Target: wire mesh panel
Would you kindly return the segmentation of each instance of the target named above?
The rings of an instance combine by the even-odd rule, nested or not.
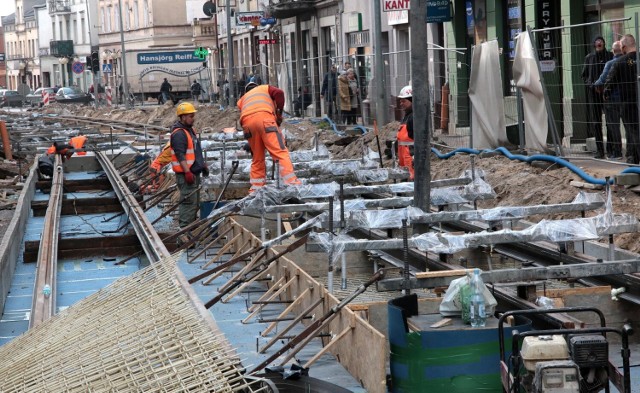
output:
[[[546,99],[551,109],[552,120],[563,147],[563,151],[566,156],[581,156],[619,160],[624,159],[625,154],[636,149],[637,144],[635,135],[628,135],[632,131],[637,134],[637,100],[635,94],[625,94],[624,91],[631,90],[635,91],[635,73],[633,83],[620,79],[620,72],[624,69],[614,59],[622,56],[624,51],[618,43],[615,56],[612,49],[614,42],[621,40],[625,34],[634,34],[633,27],[628,18],[606,21],[594,22],[557,29],[532,30],[533,45],[537,50],[542,79],[547,92]],[[636,116],[628,116],[626,123],[622,115],[632,109]],[[551,127],[548,142],[553,144]],[[605,72],[605,67],[610,60],[611,62]]]
[[[239,358],[219,331],[203,319],[177,280],[175,257],[171,257],[115,282],[34,328],[0,348],[0,392],[84,392],[88,391],[139,392],[196,391],[203,392],[255,392],[261,390],[257,383],[245,379]]]

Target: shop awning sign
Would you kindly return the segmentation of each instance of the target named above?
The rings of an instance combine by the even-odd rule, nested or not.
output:
[[[452,20],[451,4],[450,0],[427,0],[426,23],[437,23],[448,22]]]
[[[405,10],[409,10],[410,6],[410,1],[408,0],[383,0],[383,11],[385,12],[396,11]]]
[[[260,24],[260,19],[264,18],[264,12],[237,12],[236,15],[236,26],[247,26],[254,25],[256,26]]]

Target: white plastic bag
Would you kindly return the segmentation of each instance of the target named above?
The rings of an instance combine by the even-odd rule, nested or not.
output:
[[[469,275],[453,280],[450,284],[440,305],[439,311],[442,316],[451,316],[462,317],[462,300],[460,294],[462,287],[470,285],[470,275]],[[483,294],[485,301],[486,316],[492,316],[498,303],[486,286],[484,286]]]

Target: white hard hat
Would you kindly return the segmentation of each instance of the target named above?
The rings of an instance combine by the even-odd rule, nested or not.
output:
[[[406,85],[408,86],[403,87],[400,91],[398,98],[412,98],[412,89],[411,85]]]

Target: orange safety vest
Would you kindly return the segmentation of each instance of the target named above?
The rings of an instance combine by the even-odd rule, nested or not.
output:
[[[56,146],[52,145],[46,152],[46,154],[55,154],[56,152]]]
[[[70,140],[70,145],[72,145],[74,149],[79,149],[83,148],[85,143],[87,139],[87,137],[83,135],[79,135],[79,136],[72,137]],[[78,152],[75,154],[82,155],[86,155],[86,152]]]
[[[414,141],[409,136],[406,124],[402,124],[399,130],[397,135],[398,147],[398,153],[399,165],[404,167],[408,167],[410,174],[410,179],[414,178],[413,160],[410,153],[410,146],[414,145]]]
[[[180,128],[176,128],[172,133],[172,134],[179,131],[183,131],[186,135],[187,139],[187,149],[185,154],[185,158],[188,166],[190,169],[196,159],[195,154],[195,149],[194,142],[192,138],[190,133],[186,129]],[[171,160],[172,168],[175,173],[184,173],[183,169],[172,147],[171,150]]]
[[[276,113],[275,103],[269,94],[269,85],[261,85],[252,89],[248,92],[244,94],[237,104],[240,111],[241,111],[240,121],[242,124],[243,118],[259,112],[266,112],[274,116]]]
[[[158,156],[152,163],[150,166],[158,172],[166,165],[172,162],[172,152],[171,146],[169,141],[163,147],[161,152]]]

